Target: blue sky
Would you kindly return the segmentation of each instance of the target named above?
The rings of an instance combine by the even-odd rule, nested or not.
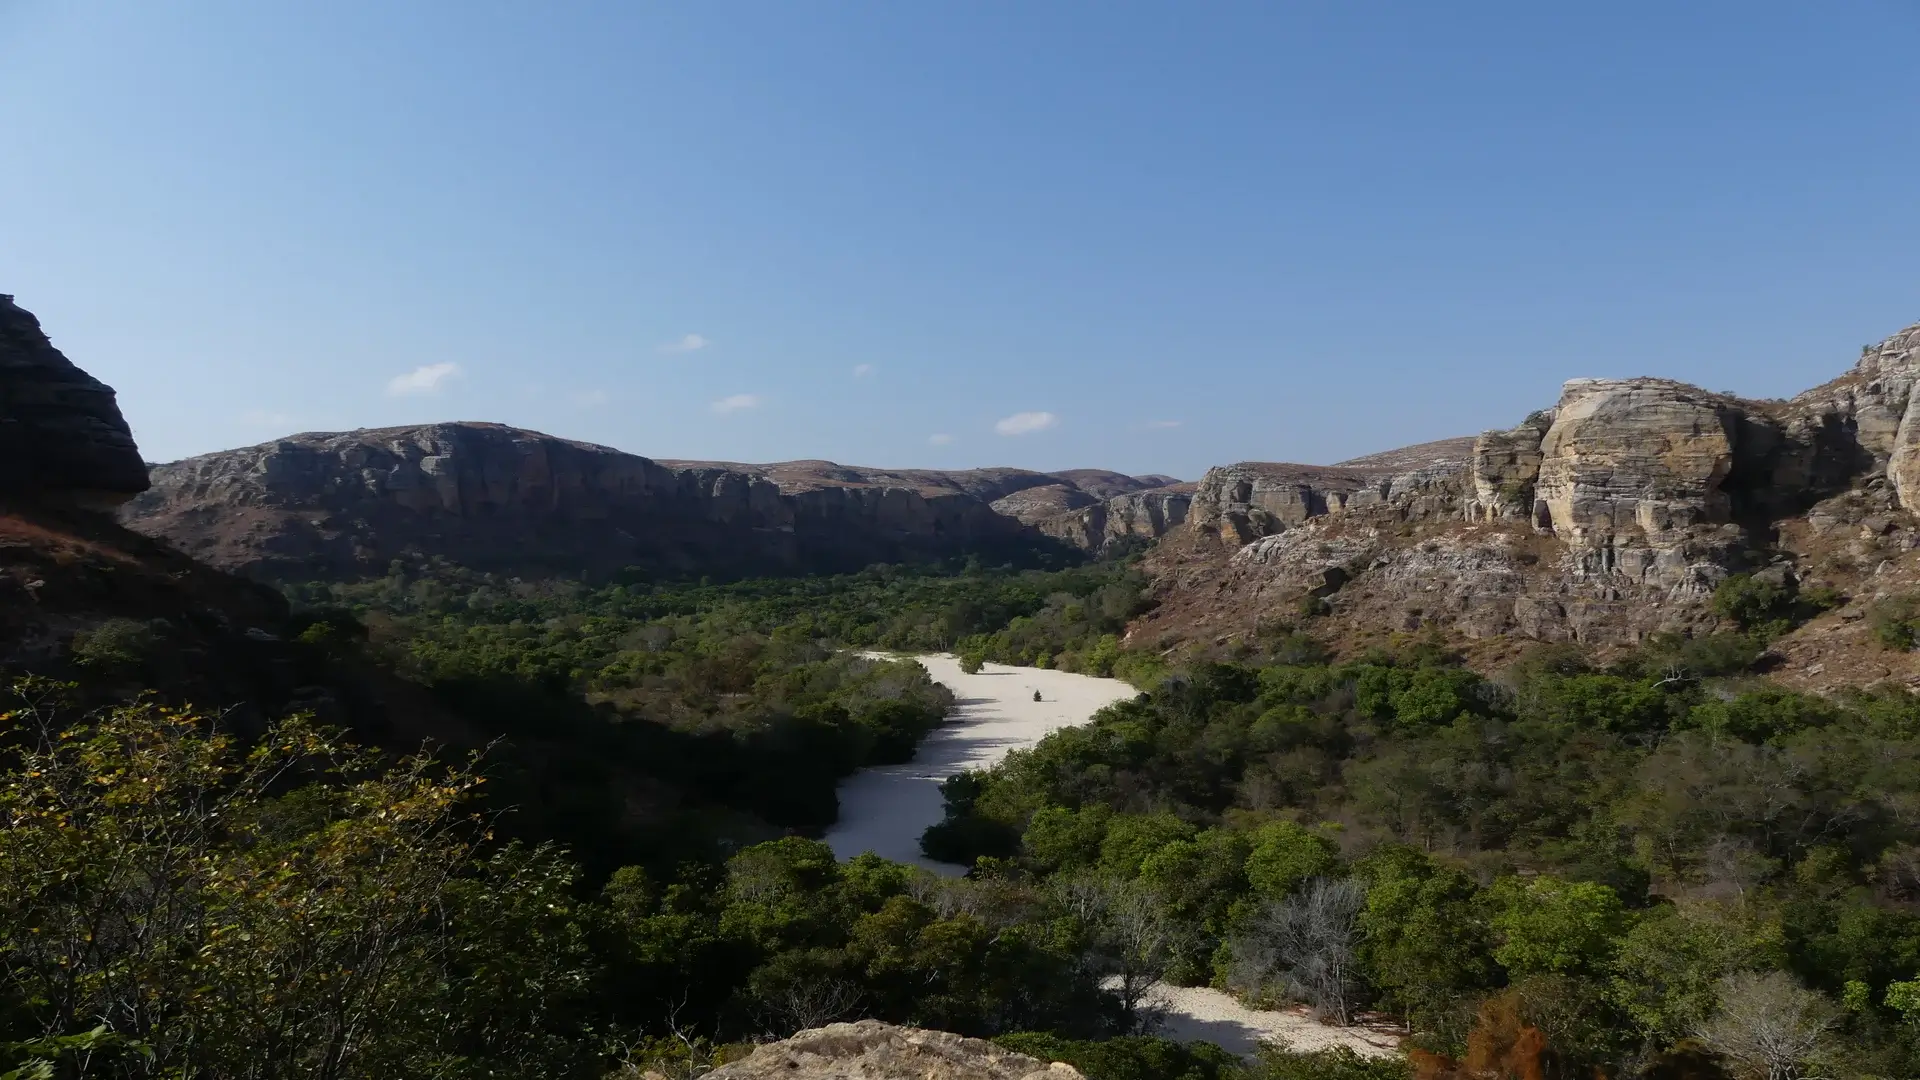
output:
[[[0,288],[37,313],[68,356],[113,385],[149,459],[164,460],[302,431],[455,419],[497,420],[657,456],[762,461],[806,457],[895,466],[1095,466],[1193,477],[1235,459],[1321,461],[1515,422],[1573,376],[1659,374],[1755,396],[1785,396],[1839,373],[1859,349],[1920,317],[1920,83],[1912,72],[1920,5],[1908,0],[1808,3],[915,3],[115,2],[0,0]]]

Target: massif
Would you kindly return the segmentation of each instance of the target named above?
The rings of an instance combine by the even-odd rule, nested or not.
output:
[[[299,435],[165,464],[144,466],[108,389],[72,365],[50,343],[35,319],[10,298],[0,299],[0,434],[9,452],[0,494],[98,509],[117,503],[120,522],[208,565],[265,580],[383,574],[392,560],[435,555],[476,568],[521,573],[763,574],[847,570],[878,562],[1040,550],[1096,551],[1158,539],[1145,561],[1159,605],[1132,629],[1133,645],[1224,644],[1312,612],[1336,638],[1432,628],[1468,641],[1546,640],[1617,646],[1660,632],[1704,633],[1721,623],[1708,600],[1729,575],[1749,572],[1781,583],[1827,585],[1848,601],[1776,644],[1792,678],[1808,685],[1920,676],[1909,659],[1864,648],[1866,606],[1920,585],[1920,394],[1920,325],[1866,348],[1842,376],[1786,401],[1753,401],[1659,378],[1571,380],[1557,402],[1509,428],[1324,466],[1250,462],[1214,467],[1196,484],[1094,470],[889,470],[806,460],[769,465],[659,460],[492,423],[462,423]]]

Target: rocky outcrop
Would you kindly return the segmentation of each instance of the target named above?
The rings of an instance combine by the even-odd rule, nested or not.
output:
[[[1485,432],[1474,441],[1472,451],[1472,476],[1474,487],[1474,502],[1469,508],[1467,516],[1487,520],[1522,518],[1543,526],[1550,524],[1547,508],[1535,500],[1536,484],[1542,460],[1542,444],[1553,419],[1551,411],[1541,411],[1531,415],[1518,426],[1510,430]]]
[[[935,1031],[899,1027],[872,1019],[853,1023],[838,1023],[803,1031],[790,1038],[756,1048],[748,1057],[722,1066],[707,1075],[713,1080],[970,1080],[1084,1080],[1082,1072],[1064,1063],[1049,1063],[999,1047],[991,1042]]]
[[[1119,495],[1072,511],[1044,517],[1035,523],[1042,532],[1085,550],[1102,553],[1115,545],[1142,544],[1157,539],[1187,520],[1194,485],[1177,484],[1165,487]]]
[[[1394,507],[1401,515],[1422,518],[1457,512],[1463,491],[1460,480],[1471,462],[1472,439],[1450,439],[1382,453],[1328,467],[1273,463],[1243,463],[1211,469],[1196,487],[1188,517],[1196,531],[1238,546],[1293,528],[1320,516],[1376,507]]]
[[[0,494],[54,499],[90,507],[109,507],[148,487],[147,472],[111,389],[75,366],[52,345],[36,318],[7,295],[0,293],[0,458],[6,465],[0,472]]]
[[[1733,470],[1735,440],[1742,412],[1741,403],[1682,384],[1652,379],[1578,380],[1568,383],[1541,446],[1536,491],[1555,533],[1570,549],[1573,573],[1581,577],[1619,576],[1628,582],[1707,593],[1723,574],[1714,555],[1738,545],[1739,529],[1720,529],[1731,521],[1732,501],[1723,487]]]

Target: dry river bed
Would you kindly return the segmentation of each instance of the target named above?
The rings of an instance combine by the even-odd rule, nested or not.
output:
[[[1057,671],[989,664],[976,674],[962,673],[956,656],[941,654],[915,657],[957,700],[946,722],[924,741],[910,764],[865,769],[840,784],[840,817],[824,839],[843,860],[867,851],[954,877],[966,868],[927,859],[918,848],[922,832],[942,818],[941,782],[964,770],[991,767],[1012,750],[1030,746],[1058,728],[1081,724],[1106,705],[1133,697],[1138,691],[1123,682]],[[1210,1041],[1238,1054],[1251,1054],[1263,1040],[1304,1051],[1346,1046],[1365,1056],[1391,1055],[1398,1041],[1389,1028],[1366,1026],[1344,1028],[1321,1024],[1302,1011],[1251,1010],[1220,990],[1157,986],[1151,1004],[1163,1017],[1159,1032],[1174,1039]]]

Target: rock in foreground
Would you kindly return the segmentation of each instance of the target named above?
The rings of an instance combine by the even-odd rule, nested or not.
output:
[[[801,1032],[788,1039],[757,1048],[750,1056],[708,1073],[709,1080],[757,1080],[778,1077],[790,1080],[1085,1080],[1079,1070],[1062,1063],[1049,1064],[984,1041],[943,1032],[904,1028],[870,1019],[854,1023],[838,1023]]]

